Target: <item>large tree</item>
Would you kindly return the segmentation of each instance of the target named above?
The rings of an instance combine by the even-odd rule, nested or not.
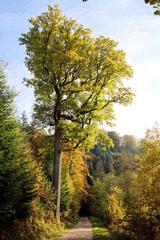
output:
[[[57,6],[53,8],[49,6],[48,11],[35,18],[29,19],[31,26],[29,32],[21,35],[20,42],[26,46],[26,56],[25,61],[26,65],[32,74],[32,78],[25,80],[28,85],[34,87],[36,100],[35,109],[35,116],[39,123],[46,127],[52,126],[54,130],[54,165],[53,180],[57,196],[57,218],[59,221],[61,173],[61,155],[63,142],[74,140],[75,146],[85,146],[89,147],[95,144],[95,139],[99,132],[98,125],[104,121],[108,124],[111,124],[114,117],[114,103],[118,103],[126,105],[132,102],[133,95],[130,89],[124,86],[123,79],[129,79],[132,75],[132,70],[127,64],[125,58],[125,53],[117,48],[117,43],[111,39],[101,36],[96,38],[91,35],[91,31],[78,24],[75,20],[65,18]]]
[[[160,173],[160,129],[158,125],[153,128],[148,130],[145,138],[142,143],[142,148],[141,153],[139,157],[139,166],[137,178],[136,182],[137,188],[136,187],[137,193],[137,197],[136,202],[137,206],[134,208],[139,215],[139,222],[143,227],[141,230],[145,231],[146,235],[143,239],[156,239],[154,240],[160,239],[160,177],[159,179]],[[148,230],[149,227],[149,232]]]

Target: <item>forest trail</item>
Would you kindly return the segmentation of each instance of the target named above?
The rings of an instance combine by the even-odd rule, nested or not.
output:
[[[92,225],[88,219],[89,218],[81,218],[81,219],[75,227],[58,239],[61,240],[91,240],[93,239],[92,226]]]

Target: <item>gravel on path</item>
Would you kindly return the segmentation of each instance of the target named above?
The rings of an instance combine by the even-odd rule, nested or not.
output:
[[[75,227],[68,232],[63,235],[63,236],[58,239],[60,240],[91,240],[93,239],[92,226],[92,225],[88,219],[89,218],[81,218],[81,219]]]

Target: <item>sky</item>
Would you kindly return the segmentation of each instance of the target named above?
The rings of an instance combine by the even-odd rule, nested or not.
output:
[[[87,27],[92,28],[94,36],[102,35],[113,39],[119,42],[118,47],[126,52],[127,61],[132,67],[134,71],[134,77],[126,84],[131,87],[136,96],[132,105],[126,107],[120,106],[115,106],[116,115],[117,119],[114,122],[115,127],[111,128],[121,134],[130,134],[140,138],[144,137],[146,129],[152,127],[155,122],[159,122],[160,118],[160,55],[160,17],[154,15],[152,7],[144,3],[144,0],[88,0],[86,3],[81,0],[33,0],[0,0],[0,58],[9,64],[6,69],[8,81],[10,86],[15,89],[18,94],[16,101],[16,106],[17,116],[20,116],[23,111],[26,111],[27,115],[31,115],[34,99],[33,90],[27,87],[22,84],[23,78],[30,75],[25,66],[24,62],[25,54],[25,50],[24,46],[20,46],[18,40],[21,34],[27,32],[29,28],[28,19],[36,16],[47,10],[48,4],[53,5],[58,4],[62,11],[66,16],[75,18],[80,23]],[[111,130],[108,126],[104,126],[106,130]]]

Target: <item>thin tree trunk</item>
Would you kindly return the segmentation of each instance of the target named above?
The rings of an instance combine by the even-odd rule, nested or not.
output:
[[[54,148],[54,160],[53,177],[53,184],[55,188],[56,194],[56,215],[57,223],[60,224],[60,208],[61,190],[61,164],[62,166],[61,159],[61,148],[62,150],[61,141],[62,129],[57,125],[55,127],[55,131]]]
[[[160,240],[160,228],[157,226],[155,230],[155,240]]]

